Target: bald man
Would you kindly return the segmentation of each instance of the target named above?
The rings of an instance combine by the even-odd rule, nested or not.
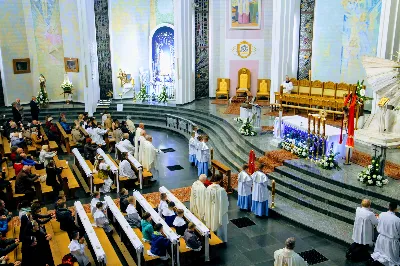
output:
[[[129,153],[133,155],[134,151],[135,153],[135,148],[129,140],[129,135],[128,133],[124,133],[123,136],[123,140],[120,141],[118,145],[119,146],[125,148]]]
[[[34,175],[31,174],[31,167],[27,165],[24,165],[22,169],[19,173],[16,178],[15,187],[15,193],[18,194],[25,194],[26,198],[28,201],[32,201],[35,195],[35,191],[33,187],[34,186],[34,182],[38,179],[38,176]]]
[[[200,175],[198,180],[194,182],[191,189],[190,204],[190,211],[194,214],[199,218],[203,220],[205,215],[205,195],[206,187],[204,184],[207,179],[207,175],[201,174],[203,175]]]

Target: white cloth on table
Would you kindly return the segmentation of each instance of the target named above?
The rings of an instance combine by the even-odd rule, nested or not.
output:
[[[103,135],[107,133],[107,131],[106,129],[96,128],[94,130],[93,128],[92,141],[94,142],[98,145],[105,145],[106,143],[104,139],[103,140]]]
[[[379,262],[386,266],[396,266],[400,265],[400,258],[399,254],[400,250],[400,219],[393,212],[387,211],[389,212],[384,212],[379,215],[377,230],[379,234],[375,246],[374,252],[371,256],[374,260]]]
[[[205,204],[205,194],[206,188],[204,184],[199,180],[198,180],[193,183],[193,184],[191,188],[190,203],[190,211],[201,220],[205,219],[204,218]]]
[[[252,201],[263,202],[269,199],[268,180],[268,178],[264,173],[260,171],[255,171],[252,176],[253,182]]]
[[[352,238],[354,242],[363,245],[369,245],[373,243],[374,227],[374,226],[378,224],[378,220],[375,215],[370,209],[362,207],[357,207],[356,211],[356,215],[353,229],[353,233]]]
[[[252,190],[253,180],[251,176],[245,171],[241,171],[238,176],[238,195],[241,196],[247,196],[251,194],[252,194]]]
[[[128,160],[125,159],[121,161],[119,165],[119,176],[129,177],[127,178],[131,179],[135,179],[137,178],[135,173],[132,169],[131,165]]]
[[[307,266],[308,264],[304,260],[302,257],[292,250],[291,250],[285,248],[277,250],[274,253],[274,266]]]
[[[121,141],[118,144],[118,146],[126,149],[129,153],[133,154],[135,152],[135,148],[132,144],[128,139],[125,139]]]
[[[194,137],[191,137],[189,141],[189,155],[197,154],[196,153],[196,141]]]
[[[213,184],[208,186],[205,192],[205,217],[204,219],[207,227],[213,231],[217,231],[217,234],[223,242],[227,242],[227,224],[229,223],[228,216],[227,212],[228,212],[229,203],[227,194],[224,188],[217,184]]]
[[[282,82],[283,89],[283,93],[291,93],[291,92],[293,89],[293,83],[291,82],[286,83],[286,80],[283,84]]]
[[[139,149],[138,142],[139,138],[141,135],[143,128],[142,130],[139,126],[137,129],[136,127],[135,138],[134,137],[135,145],[135,151],[134,156],[137,160],[138,158],[138,153]]]

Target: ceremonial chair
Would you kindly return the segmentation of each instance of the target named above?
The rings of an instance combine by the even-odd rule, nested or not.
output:
[[[336,90],[336,83],[335,83],[331,81],[327,81],[329,82],[324,82],[323,87],[323,99],[322,106],[325,108],[332,109],[336,109],[337,105],[335,98]],[[333,119],[335,119],[335,114],[331,114],[333,115]]]
[[[313,106],[321,106],[322,104],[322,98],[321,100],[323,93],[323,84],[321,81],[317,80],[313,81],[312,81],[311,85],[310,94],[310,108]]]
[[[264,97],[268,100],[270,99],[270,88],[271,80],[269,79],[258,79],[257,91],[256,98],[257,96],[257,101],[260,101],[259,98]]]
[[[238,97],[242,97],[251,96],[250,87],[251,74],[249,69],[245,68],[241,68],[238,72],[238,85],[236,89],[236,96]]]
[[[217,81],[216,97],[218,100],[218,96],[222,96],[226,95],[227,101],[229,98],[229,93],[230,83],[230,79],[220,78],[218,78]]]

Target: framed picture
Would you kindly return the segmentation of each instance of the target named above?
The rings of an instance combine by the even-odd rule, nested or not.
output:
[[[64,58],[65,71],[68,72],[79,72],[79,67],[78,58]]]
[[[18,74],[31,73],[30,64],[30,58],[25,58],[21,59],[13,59],[13,66],[14,74]]]
[[[231,15],[230,25],[230,29],[261,29],[261,0],[230,0],[229,2],[230,4],[228,8]]]

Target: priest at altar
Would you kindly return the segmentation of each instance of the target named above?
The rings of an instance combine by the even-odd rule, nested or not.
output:
[[[158,172],[159,167],[158,158],[160,151],[159,149],[155,148],[152,142],[152,138],[149,134],[148,137],[146,141],[142,144],[143,146],[143,153],[142,164],[144,168],[149,170],[152,173],[153,179],[157,179],[159,170]]]
[[[289,76],[286,75],[285,81],[282,83],[283,89],[283,93],[291,93],[291,92],[293,88],[293,83],[290,81]]]
[[[227,193],[224,188],[217,184],[213,184],[208,186],[205,192],[205,218],[204,218],[206,225],[211,231],[216,232],[216,234],[223,242],[227,243],[227,226],[229,222],[228,217],[228,212],[229,202],[228,198]]]
[[[141,133],[144,129],[144,124],[142,123],[140,123],[137,129],[136,129],[134,141],[135,141],[135,151],[134,156],[137,160],[138,159],[139,145],[139,138],[141,135]]]
[[[194,182],[191,188],[190,203],[190,211],[196,216],[200,219],[202,220],[204,219],[205,201],[205,195],[206,187],[204,183],[207,179],[206,175],[200,175],[198,180]]]
[[[295,246],[295,239],[293,238],[288,238],[285,242],[285,248],[277,250],[274,253],[274,266],[308,266],[307,262],[305,262],[303,258],[293,250]]]

